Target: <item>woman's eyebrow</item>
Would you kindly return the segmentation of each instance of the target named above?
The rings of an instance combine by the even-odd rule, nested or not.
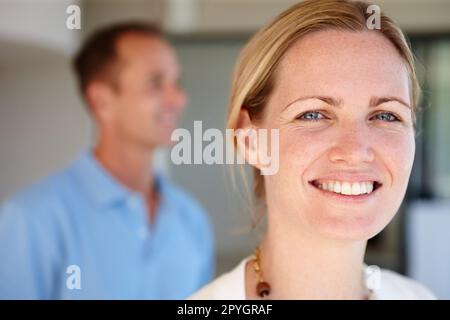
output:
[[[304,97],[296,98],[296,99],[288,104],[284,107],[283,111],[287,109],[292,105],[295,103],[300,102],[307,100],[315,99],[320,100],[330,105],[339,107],[342,103],[342,99],[337,99],[332,97],[326,96],[306,96]]]
[[[329,105],[338,107],[342,105],[343,103],[342,99],[338,99],[328,96],[307,96],[305,97],[301,97],[296,99],[288,104],[283,110],[283,111],[287,109],[295,103],[300,102],[307,100],[314,99],[321,100]],[[385,97],[372,97],[369,103],[369,107],[375,107],[384,103],[391,102],[397,102],[401,104],[410,109],[410,105],[401,99],[397,97],[393,96],[389,96]]]
[[[369,104],[369,107],[375,107],[381,104],[389,102],[397,102],[401,104],[410,109],[411,109],[410,105],[401,99],[397,97],[391,96],[387,96],[389,97],[372,97]]]

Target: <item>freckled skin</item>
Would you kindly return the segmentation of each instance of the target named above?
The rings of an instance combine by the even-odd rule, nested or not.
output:
[[[279,65],[274,88],[267,104],[260,126],[266,128],[278,128],[280,132],[280,165],[277,175],[265,176],[266,196],[270,221],[275,225],[291,225],[296,232],[307,232],[328,238],[342,240],[367,240],[381,231],[395,215],[404,197],[413,163],[415,148],[415,143],[411,109],[395,101],[388,102],[369,108],[371,97],[396,97],[411,105],[409,79],[405,64],[393,45],[383,36],[374,32],[354,32],[329,30],[310,34],[300,39],[289,49]],[[374,174],[383,185],[369,200],[362,204],[350,204],[328,199],[307,182],[329,174],[348,170]],[[337,107],[317,99],[302,100],[287,106],[298,98],[317,95],[331,97],[341,101],[341,105]],[[308,111],[320,111],[321,117],[317,122],[295,119]],[[401,122],[392,122],[375,116],[385,112],[397,115]]]

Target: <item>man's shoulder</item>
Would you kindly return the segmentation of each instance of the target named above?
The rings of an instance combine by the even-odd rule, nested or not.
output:
[[[51,212],[50,208],[54,207],[62,203],[64,197],[69,194],[68,188],[72,182],[70,167],[66,167],[51,174],[39,179],[27,186],[23,188],[4,200],[1,206],[2,211],[7,211],[22,212],[25,214],[33,214],[34,217],[42,213],[46,213]]]
[[[399,299],[406,300],[423,300],[436,299],[433,293],[426,287],[420,283],[412,279],[393,271],[386,269],[381,269],[381,281],[380,294],[382,299],[391,299],[395,300]]]

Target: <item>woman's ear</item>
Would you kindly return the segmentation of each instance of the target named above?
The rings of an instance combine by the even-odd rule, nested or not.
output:
[[[279,168],[279,129],[275,128],[270,129],[257,127],[252,122],[247,109],[241,108],[237,124],[237,131],[235,135],[238,151],[248,164],[259,170],[262,175],[272,175],[277,173]]]
[[[238,118],[236,132],[234,133],[235,135],[237,146],[238,151],[247,163],[260,170],[258,153],[257,130],[253,125],[248,112],[247,108],[241,108]]]

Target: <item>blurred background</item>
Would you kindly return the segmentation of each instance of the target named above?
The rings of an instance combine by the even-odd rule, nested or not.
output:
[[[183,84],[191,100],[180,126],[193,131],[193,120],[203,120],[203,128],[224,128],[231,74],[238,52],[254,32],[277,14],[298,1],[292,0],[82,0],[0,0],[0,201],[33,181],[65,166],[84,149],[90,146],[93,134],[92,125],[78,93],[71,67],[70,60],[83,38],[96,28],[110,23],[128,20],[154,21],[162,25],[167,31],[178,52],[183,68]],[[396,218],[382,233],[369,242],[366,261],[406,274],[426,284],[441,298],[450,299],[450,0],[391,0],[374,2],[398,22],[409,37],[419,62],[418,68],[424,91],[422,105],[426,111],[419,116],[416,159],[406,198]],[[244,209],[242,201],[238,201],[229,178],[229,168],[221,165],[190,165],[176,166],[171,163],[167,151],[161,151],[157,156],[157,167],[164,172],[176,183],[190,191],[208,210],[214,224],[218,257],[217,275],[231,268],[253,250],[258,238],[256,233],[249,232],[250,218]],[[67,7],[74,4],[81,8],[81,30],[70,30],[66,27]]]

